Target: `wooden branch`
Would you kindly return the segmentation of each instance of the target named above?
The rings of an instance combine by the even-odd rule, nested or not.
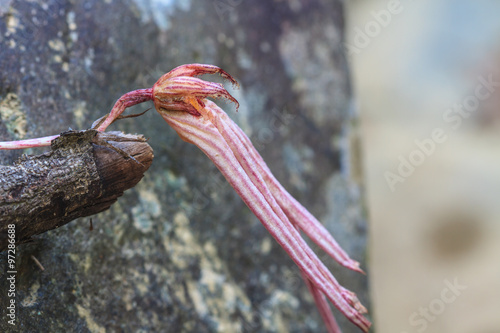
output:
[[[124,191],[135,186],[141,179],[153,161],[153,152],[143,136],[139,135],[124,134],[120,132],[100,132],[93,130],[73,131],[64,133],[52,143],[50,152],[35,156],[22,156],[13,166],[0,166],[0,251],[6,250],[8,244],[7,229],[9,224],[15,224],[16,234],[16,244],[27,242],[33,236],[61,226],[77,218],[92,215],[108,209]]]

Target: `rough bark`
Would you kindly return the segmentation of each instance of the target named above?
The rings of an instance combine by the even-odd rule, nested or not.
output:
[[[153,152],[143,136],[124,134],[120,132],[101,133],[94,130],[66,132],[52,142],[51,151],[42,155],[30,156],[23,155],[13,166],[0,166],[0,251],[5,250],[8,244],[7,225],[15,224],[16,245],[32,240],[32,236],[57,228],[77,218],[93,215],[108,209],[126,190],[133,187],[140,181],[152,162]]]

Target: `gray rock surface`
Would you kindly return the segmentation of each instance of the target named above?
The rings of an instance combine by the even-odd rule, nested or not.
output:
[[[242,105],[236,114],[233,105],[222,106],[249,135],[283,185],[331,230],[341,245],[365,267],[366,223],[363,211],[359,148],[347,62],[340,46],[343,36],[342,1],[324,0],[118,1],[106,0],[76,1],[51,0],[45,1],[0,1],[0,141],[57,134],[70,128],[83,129],[110,110],[115,100],[126,91],[150,86],[163,74],[179,64],[198,62],[219,65],[239,80],[242,89],[231,91]],[[17,320],[15,328],[6,322],[6,254],[0,254],[0,331],[52,332],[323,332],[324,326],[295,265],[223,179],[211,162],[194,146],[184,143],[152,109],[143,117],[116,122],[111,129],[146,135],[155,152],[155,160],[142,181],[114,204],[110,210],[93,217],[94,231],[89,231],[89,219],[81,219],[37,237],[36,242],[17,248]],[[367,277],[346,270],[319,253],[341,283],[358,294],[364,304],[368,306]],[[10,164],[21,152],[0,152],[0,163]],[[344,332],[360,331],[335,312]],[[30,257],[34,255],[46,269],[42,272]],[[130,110],[134,113],[153,106],[145,104]]]

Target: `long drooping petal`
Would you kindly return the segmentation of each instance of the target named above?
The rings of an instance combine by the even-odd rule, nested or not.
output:
[[[253,167],[261,174],[279,205],[289,219],[309,236],[320,247],[342,265],[356,271],[363,272],[359,267],[359,263],[351,259],[348,255],[338,244],[332,236],[318,220],[292,196],[283,187],[274,176],[261,156],[255,148],[246,134],[227,115],[227,114],[214,103],[210,101],[205,101],[206,109],[211,110],[213,119],[221,119],[216,121],[221,132],[227,138],[231,132],[235,134],[241,145],[243,145],[254,162]]]
[[[210,120],[202,116],[194,116],[186,112],[176,112],[160,109],[160,114],[177,132],[183,140],[195,144],[210,158],[247,205],[259,219],[270,233],[314,284],[318,288],[319,288],[346,317],[366,332],[370,325],[369,321],[361,315],[352,303],[352,299],[346,296],[346,290],[339,285],[333,276],[308,246],[292,224],[285,218],[284,220],[279,217],[266,199],[264,192],[258,189],[247,174],[223,136]]]
[[[199,98],[204,98],[209,96],[215,98],[226,98],[232,101],[238,106],[239,104],[236,99],[229,94],[222,84],[219,83],[209,82],[193,77],[184,77],[174,77],[164,81],[161,84],[157,82],[154,86],[153,90],[154,102],[157,109],[163,107],[162,103],[183,98],[186,96],[198,97]]]
[[[341,333],[341,330],[334,316],[326,299],[324,294],[310,281],[305,273],[301,272],[306,285],[313,297],[316,305],[325,324],[329,333]]]
[[[200,109],[200,107],[193,98],[186,98],[201,114],[209,119],[218,129],[232,150],[235,156],[243,167],[254,184],[264,196],[271,207],[282,221],[289,223],[288,218],[284,215],[282,210],[276,203],[275,197],[270,192],[262,177],[267,174],[268,178],[275,179],[265,163],[247,137],[244,133],[235,123],[231,121],[227,114],[214,103],[210,101],[205,101],[205,107]],[[311,259],[315,260],[318,264],[321,267],[327,272],[326,275],[334,286],[342,290],[341,294],[347,301],[361,313],[366,313],[366,309],[361,304],[358,300],[355,294],[340,286],[336,280],[330,272],[316,256],[311,250],[312,255]],[[240,132],[246,139],[246,146],[240,139],[236,132]],[[322,227],[331,239],[335,242],[332,237],[317,220],[314,221]],[[256,165],[260,163],[263,167],[262,175]],[[343,250],[337,245],[335,246],[350,260]],[[279,195],[282,195],[283,187],[279,189]],[[307,250],[311,249],[306,245]],[[307,210],[305,211],[312,216]],[[356,265],[358,263],[353,261]]]

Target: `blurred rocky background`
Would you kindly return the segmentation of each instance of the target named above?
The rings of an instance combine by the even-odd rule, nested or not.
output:
[[[236,77],[242,89],[230,91],[242,104],[237,114],[233,105],[219,102],[249,135],[283,185],[329,228],[343,247],[365,267],[366,226],[362,194],[361,151],[347,61],[342,46],[344,27],[343,2],[336,0],[315,0],[255,1],[243,0],[185,1],[166,0],[132,1],[100,0],[83,1],[0,1],[0,141],[52,135],[69,129],[88,129],[92,122],[109,111],[117,98],[127,91],[152,86],[160,76],[178,65],[197,62],[218,65]],[[89,218],[80,219],[36,238],[35,242],[17,248],[17,319],[15,329],[6,323],[6,254],[0,254],[0,331],[97,332],[322,332],[326,330],[295,265],[219,174],[215,167],[196,147],[182,141],[153,110],[139,118],[118,121],[111,129],[149,136],[156,158],[144,179],[106,212],[93,217],[93,231],[89,231]],[[342,284],[357,293],[365,305],[369,305],[366,277],[339,267],[323,254],[319,254]],[[0,152],[1,164],[12,163],[22,152]],[[345,332],[359,332],[336,311],[336,316]],[[144,103],[129,112],[140,112],[153,105]],[[32,254],[46,268],[42,272],[33,260]],[[27,153],[41,153],[42,149],[31,149]]]
[[[368,204],[370,215],[370,278],[375,326],[380,333],[500,333],[500,204],[500,121],[500,1],[439,0],[407,1],[352,0],[347,2],[346,47],[349,51],[354,85],[361,115]],[[441,133],[435,141],[433,134],[436,130]]]

